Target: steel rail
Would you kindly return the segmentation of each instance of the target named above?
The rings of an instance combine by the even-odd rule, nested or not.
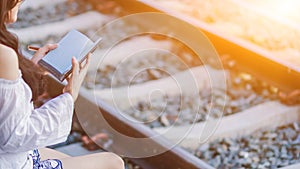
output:
[[[271,85],[280,89],[280,91],[287,93],[300,89],[300,68],[294,66],[288,63],[281,60],[276,59],[270,52],[263,50],[252,44],[246,42],[237,38],[231,37],[227,35],[218,32],[207,27],[207,24],[200,21],[192,18],[173,10],[160,6],[160,5],[149,0],[138,0],[140,1],[132,0],[113,0],[125,9],[130,11],[132,13],[153,12],[157,12],[164,13],[171,15],[189,23],[197,27],[207,36],[214,46],[220,55],[229,55],[236,62],[234,67],[241,71],[249,73],[260,80],[264,81]]]
[[[112,134],[113,142],[111,147],[114,152],[121,155],[125,153],[123,152],[137,151],[136,148],[140,148],[140,151],[151,151],[155,149],[164,151],[163,153],[152,156],[140,158],[128,158],[130,161],[144,169],[214,169],[212,167],[190,153],[178,146],[173,146],[165,139],[161,137],[152,137],[157,134],[154,131],[142,124],[133,123],[123,118],[114,108],[103,102],[98,100],[94,100],[93,96],[88,95],[81,92],[75,104],[75,111],[81,125],[84,125],[83,129],[89,128],[93,130],[90,134],[90,130],[85,130],[90,136],[96,133],[100,133],[104,130],[109,133],[115,133],[116,130],[119,134],[117,136]],[[51,98],[60,95],[64,85],[53,77],[48,75],[48,92]],[[118,136],[123,135],[135,138],[148,138],[146,143],[139,141],[137,146],[132,146]],[[110,125],[101,125],[105,123],[104,122]]]

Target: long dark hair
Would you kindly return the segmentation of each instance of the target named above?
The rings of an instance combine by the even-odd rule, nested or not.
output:
[[[0,0],[0,43],[13,49],[16,53],[18,55],[19,65],[22,72],[22,76],[25,81],[30,87],[32,91],[33,96],[32,101],[36,101],[41,94],[43,94],[46,88],[46,83],[44,73],[41,68],[36,65],[32,62],[23,56],[20,50],[19,49],[19,45],[18,38],[7,30],[5,23],[9,19],[10,11],[17,5],[20,0]]]

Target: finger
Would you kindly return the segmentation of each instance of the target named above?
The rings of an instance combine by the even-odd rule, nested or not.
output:
[[[81,69],[85,69],[89,66],[90,62],[90,57],[91,53],[89,53],[85,60],[85,64],[81,67]]]
[[[66,77],[66,81],[69,82],[70,82],[72,78],[72,74],[70,74],[70,75]]]
[[[79,73],[79,64],[76,58],[74,57],[72,57],[72,68],[73,70],[72,71],[73,75],[78,75]]]
[[[82,83],[88,71],[89,63],[89,61],[90,53],[87,57],[85,62],[86,62],[84,66],[80,69],[79,79],[80,83]]]
[[[81,62],[79,66],[80,66],[80,71],[84,66],[84,62]]]
[[[86,59],[86,64],[89,64],[90,62],[91,53],[89,53]]]
[[[45,46],[49,49],[47,50],[52,50],[57,48],[58,46],[58,44],[49,44]]]
[[[80,68],[80,69],[84,69],[82,68],[87,67],[85,66],[89,63],[90,53],[86,56],[86,57],[84,61],[82,63],[81,61]]]
[[[80,73],[82,76],[86,76],[84,75],[88,72],[89,64],[90,63],[86,63],[83,68],[80,69]]]
[[[41,50],[37,51],[42,54],[45,54],[49,52],[49,51],[54,49],[58,47],[58,44],[50,44],[46,45],[39,49]]]

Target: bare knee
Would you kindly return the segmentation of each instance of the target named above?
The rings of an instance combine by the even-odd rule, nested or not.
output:
[[[108,156],[109,162],[111,167],[109,168],[114,169],[124,169],[125,167],[125,165],[123,159],[119,156],[113,153],[108,152],[104,153]]]
[[[63,166],[63,168],[68,169],[83,169],[81,168],[90,169],[124,169],[124,163],[121,157],[113,153],[107,152],[103,152],[105,153],[97,153],[89,155],[83,156],[74,157],[66,158],[61,159]]]

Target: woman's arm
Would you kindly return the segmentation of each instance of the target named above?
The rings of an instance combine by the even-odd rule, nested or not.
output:
[[[72,75],[68,78],[68,83],[64,89],[64,94],[52,99],[39,108],[34,110],[33,106],[30,102],[30,89],[21,78],[19,74],[19,70],[16,62],[10,60],[17,70],[8,69],[5,71],[14,71],[18,72],[17,78],[10,76],[5,76],[0,73],[0,78],[7,80],[0,88],[0,137],[0,154],[5,153],[11,153],[30,150],[36,148],[42,147],[64,141],[70,132],[74,103],[78,95],[79,89],[86,74],[89,62],[87,61],[84,66],[80,66],[77,61],[72,59],[73,66]],[[0,67],[1,72],[5,72],[4,68]],[[7,52],[5,56],[10,57]],[[17,55],[13,51],[11,54]],[[6,60],[7,63],[10,63]]]
[[[1,118],[0,141],[0,154],[5,153],[12,153],[26,151],[47,146],[65,141],[70,132],[71,128],[72,118],[74,105],[73,104],[73,100],[70,94],[65,93],[49,101],[39,108],[37,109],[33,109],[32,105],[16,98],[14,98],[15,102],[11,101],[10,103],[18,103],[19,105],[14,107],[6,108],[9,106],[4,106],[7,117],[2,119]],[[4,102],[0,100],[0,105]]]

